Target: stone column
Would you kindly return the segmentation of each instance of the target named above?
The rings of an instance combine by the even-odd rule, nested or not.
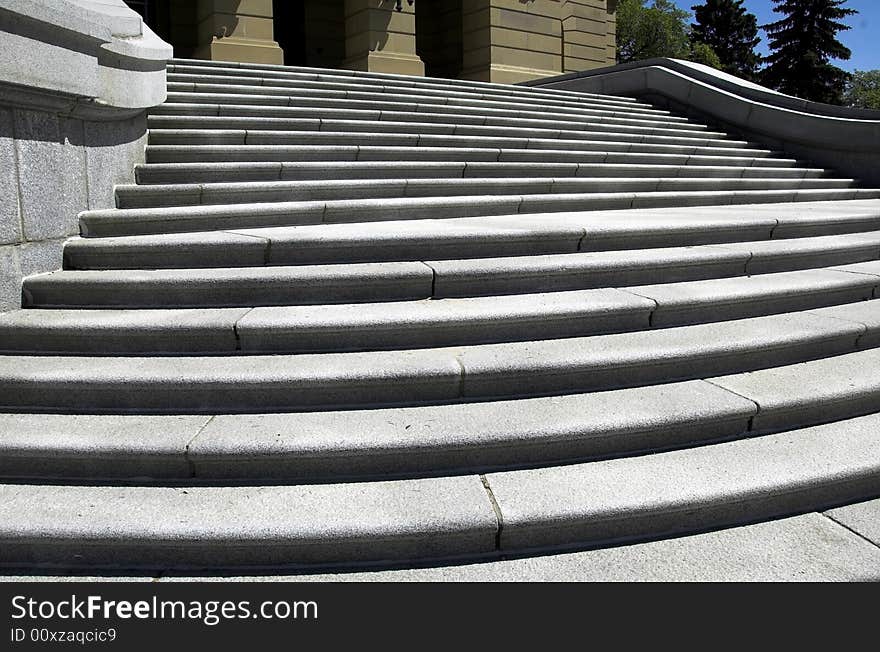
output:
[[[270,64],[283,64],[283,51],[274,39],[273,12],[273,0],[197,0],[197,24],[198,44],[194,56],[201,59]]]
[[[563,72],[581,71],[616,64],[616,19],[615,15],[617,0],[564,0],[562,4],[563,48]]]
[[[424,64],[416,52],[415,8],[403,1],[403,12],[394,11],[395,0],[345,0],[345,58],[343,68],[354,70],[424,76]]]
[[[559,0],[467,0],[463,5],[463,78],[490,82],[511,83],[560,74],[562,67],[562,32]]]

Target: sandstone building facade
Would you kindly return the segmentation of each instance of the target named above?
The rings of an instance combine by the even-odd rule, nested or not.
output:
[[[175,47],[175,56],[257,63],[299,65],[508,83],[606,66],[615,63],[615,15],[617,0],[414,0],[321,0],[131,0],[127,4],[139,12],[158,35]]]

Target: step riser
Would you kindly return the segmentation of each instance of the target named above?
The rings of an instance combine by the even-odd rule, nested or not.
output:
[[[469,110],[465,108],[436,106],[423,107],[407,111],[388,109],[380,110],[373,107],[365,108],[353,108],[261,105],[169,102],[153,108],[150,115],[155,116],[253,117],[260,118],[298,118],[432,123],[485,126],[534,126],[552,128],[586,128],[595,123],[624,127],[635,126],[692,131],[697,127],[694,123],[664,119],[641,119],[595,116],[584,116],[578,119],[570,114],[554,114],[550,112]]]
[[[141,185],[181,183],[221,183],[254,181],[321,180],[344,178],[351,179],[375,179],[426,178],[434,179],[536,177],[578,177],[599,178],[638,177],[673,178],[733,178],[758,179],[762,178],[819,179],[826,177],[822,169],[718,166],[631,165],[562,163],[558,164],[471,163],[450,163],[422,164],[414,162],[410,164],[366,164],[354,163],[285,165],[276,163],[256,164],[157,164],[136,166],[135,172],[136,182]]]
[[[561,121],[528,121],[529,126],[448,124],[407,120],[402,122],[359,120],[333,120],[325,118],[275,118],[154,115],[148,117],[148,126],[153,132],[175,130],[198,132],[205,130],[247,130],[250,134],[297,132],[327,132],[388,133],[392,134],[409,133],[443,135],[473,135],[539,137],[563,137],[579,138],[583,131],[645,136],[667,136],[687,138],[730,140],[726,133],[697,128],[687,129],[682,128],[666,129],[661,127],[628,125],[624,127],[600,122],[590,124],[586,129],[582,123],[569,123]]]
[[[645,352],[644,356],[624,364],[609,359],[537,372],[533,368],[509,369],[508,363],[483,366],[477,360],[472,367],[467,353],[457,361],[452,350],[423,351],[423,357],[400,353],[342,354],[363,356],[390,355],[389,366],[375,367],[364,358],[367,369],[339,360],[340,367],[325,367],[317,379],[307,367],[267,365],[263,358],[246,358],[262,369],[237,378],[233,370],[218,374],[225,366],[211,359],[212,375],[203,377],[205,366],[198,357],[192,371],[160,369],[145,359],[126,359],[127,376],[124,381],[112,381],[112,370],[119,367],[114,358],[102,358],[101,369],[84,367],[77,372],[74,363],[50,373],[44,364],[39,373],[28,372],[41,358],[15,358],[15,367],[0,374],[0,408],[7,410],[119,413],[134,410],[145,413],[192,413],[312,410],[333,407],[401,406],[467,400],[548,395],[607,390],[736,373],[853,352],[860,329],[853,327],[838,333],[821,333],[808,340],[794,338],[771,349],[761,346],[741,348],[737,353],[696,349],[672,357]],[[77,359],[59,358],[55,364]]]
[[[239,209],[207,206],[173,208],[96,211],[80,214],[80,233],[88,237],[174,233],[260,227],[302,225],[326,223],[348,223],[424,219],[435,219],[556,212],[640,208],[683,207],[813,201],[825,201],[879,198],[880,191],[854,190],[747,191],[698,193],[651,193],[552,195],[434,198],[399,200],[354,200],[338,202],[307,202],[280,204],[257,204]]]
[[[195,354],[314,353],[421,348],[578,337],[671,327],[756,317],[866,301],[877,297],[879,279],[866,282],[855,275],[850,284],[831,287],[797,288],[743,297],[736,301],[706,301],[682,308],[659,301],[657,309],[641,297],[651,295],[637,287],[630,305],[592,307],[587,297],[570,299],[571,305],[554,307],[539,315],[524,308],[522,302],[510,302],[507,311],[487,304],[482,313],[456,317],[452,309],[445,316],[419,314],[418,306],[396,315],[394,305],[365,305],[357,310],[347,305],[341,310],[325,309],[323,318],[316,318],[312,310],[280,309],[283,297],[271,308],[205,313],[203,321],[181,328],[162,321],[166,316],[111,315],[126,325],[106,329],[101,316],[83,320],[82,316],[70,315],[71,326],[40,323],[42,310],[31,316],[32,322],[0,319],[1,353],[62,353],[100,355],[129,354]],[[375,314],[384,310],[393,316],[382,318]],[[227,312],[241,313],[231,322]],[[100,301],[88,305],[100,307]]]
[[[507,97],[511,96],[541,98],[547,97],[573,101],[582,100],[605,100],[620,104],[649,107],[650,104],[640,103],[635,99],[621,96],[574,92],[554,89],[534,89],[523,86],[434,78],[417,78],[395,75],[321,69],[290,71],[263,69],[254,66],[240,67],[221,66],[208,68],[200,64],[169,65],[166,72],[170,75],[190,75],[194,81],[203,81],[223,83],[231,79],[254,79],[276,84],[278,80],[289,80],[297,83],[321,82],[347,84],[355,84],[361,89],[376,85],[427,89],[490,93]]]
[[[191,482],[225,480],[283,480],[289,482],[368,480],[438,473],[469,473],[588,461],[646,451],[659,452],[675,448],[743,438],[760,434],[750,426],[755,413],[754,403],[701,380],[667,385],[615,391],[599,395],[572,395],[547,399],[530,399],[449,406],[285,415],[215,415],[207,427],[192,423],[196,441],[182,441],[178,447],[130,448],[107,445],[106,431],[126,432],[121,417],[92,416],[72,434],[57,432],[59,419],[50,415],[5,415],[0,418],[15,435],[0,443],[0,478],[130,479],[135,478],[187,479]],[[805,421],[788,412],[775,421],[772,429],[759,431],[762,435],[870,414],[880,395],[876,382],[845,403],[835,406],[834,415],[811,414]],[[174,417],[140,417],[141,427],[162,430],[162,421]],[[588,416],[597,412],[613,415],[612,425],[599,424]],[[559,432],[548,433],[542,426],[549,420],[566,424]],[[358,436],[346,432],[345,423],[359,423]],[[664,414],[661,420],[645,419],[645,411]],[[435,423],[447,424],[438,435],[430,433]],[[165,432],[179,428],[178,423],[167,423]],[[823,396],[814,395],[815,408],[823,402]],[[30,440],[16,433],[32,431]]]
[[[361,146],[240,146],[232,147],[192,146],[147,146],[145,161],[149,164],[193,163],[248,163],[273,162],[284,163],[311,162],[373,162],[382,163],[406,161],[467,163],[488,162],[533,163],[603,163],[640,165],[659,164],[699,166],[795,167],[798,163],[794,160],[771,157],[771,153],[751,150],[745,155],[729,152],[718,155],[702,154],[693,148],[684,153],[651,152],[606,149],[569,151],[520,148],[499,149],[443,147],[406,147],[394,148]]]
[[[393,198],[408,198],[463,196],[495,196],[528,194],[611,193],[764,190],[841,189],[853,187],[853,181],[845,179],[657,179],[590,179],[570,180],[550,178],[546,180],[536,179],[513,179],[506,181],[475,180],[471,182],[443,182],[410,180],[369,181],[365,183],[350,182],[338,185],[334,182],[285,182],[178,186],[118,186],[116,190],[116,206],[121,209],[208,205],[225,205],[282,202],[303,202]]]
[[[235,480],[282,480],[289,482],[339,481],[381,479],[427,474],[468,472],[522,468],[532,465],[582,461],[646,450],[660,450],[747,435],[749,415],[723,412],[708,418],[702,414],[689,420],[680,417],[662,425],[644,426],[639,430],[598,433],[586,419],[580,432],[574,426],[561,438],[549,437],[536,426],[530,431],[525,423],[505,437],[495,433],[491,446],[466,436],[454,446],[446,442],[401,441],[392,451],[382,450],[382,430],[377,426],[368,442],[340,441],[345,435],[328,424],[322,428],[333,441],[332,450],[323,456],[305,443],[301,448],[287,444],[283,453],[259,454],[252,437],[243,436],[247,429],[262,436],[264,427],[255,416],[253,425],[247,422],[248,417],[217,416],[221,429],[242,434],[211,439],[211,432],[201,434],[199,445],[186,450],[154,452],[110,450],[100,439],[82,434],[81,438],[89,442],[91,454],[85,459],[84,451],[36,450],[5,444],[0,462],[0,477],[8,479],[46,478],[107,479],[155,478],[200,481]],[[294,418],[305,421],[318,416],[314,430],[322,432],[319,413],[298,413]],[[402,411],[388,411],[389,420],[408,417]],[[372,421],[372,415],[351,414],[352,422],[361,419]],[[289,426],[278,422],[279,429],[287,436]],[[573,409],[592,406],[587,399],[585,407],[571,401]],[[572,412],[558,415],[560,419],[570,418]],[[507,403],[508,409],[516,409],[516,404]]]
[[[486,553],[494,550],[498,522],[478,476],[380,483],[361,486],[198,488],[146,488],[35,486],[24,491],[13,485],[1,485],[0,564],[54,564],[66,567],[206,568],[255,564],[265,566],[344,563],[352,561],[401,560]],[[70,508],[47,514],[55,504]],[[31,514],[24,524],[18,520],[21,513]],[[378,503],[388,508],[383,514],[374,509]]]
[[[560,149],[573,148],[581,141],[588,143],[610,141],[625,143],[659,145],[678,145],[690,147],[705,147],[740,150],[749,146],[748,142],[696,137],[675,137],[663,135],[628,134],[615,132],[607,133],[600,130],[569,134],[549,134],[533,133],[533,138],[518,132],[510,134],[467,133],[467,129],[456,135],[439,135],[422,133],[420,129],[405,129],[376,133],[372,133],[329,130],[313,131],[262,131],[258,132],[193,130],[184,132],[156,130],[150,132],[150,144],[156,146],[165,145],[339,145],[438,147],[467,147],[471,146],[490,147],[528,147],[548,149]]]
[[[372,149],[393,148],[441,148],[515,150],[538,150],[590,152],[596,151],[619,152],[684,154],[691,156],[713,156],[764,157],[772,155],[771,151],[737,146],[715,146],[689,142],[682,144],[668,144],[660,142],[626,142],[611,138],[596,140],[551,140],[513,138],[501,139],[470,137],[455,137],[389,136],[381,135],[373,140],[358,134],[337,134],[326,132],[307,132],[293,144],[277,143],[271,137],[264,139],[250,138],[251,141],[265,141],[236,145],[209,144],[199,145],[149,145],[147,150],[170,151],[180,150],[197,152],[208,151],[244,152],[266,150],[280,152],[306,147],[328,147]]]
[[[318,97],[303,95],[286,95],[229,93],[183,92],[168,91],[166,104],[206,104],[329,109],[343,107],[354,109],[389,111],[400,111],[403,107],[414,112],[478,114],[496,115],[509,112],[515,115],[552,115],[570,119],[620,119],[647,122],[659,121],[682,124],[687,122],[686,118],[659,113],[635,112],[629,110],[585,105],[577,108],[548,105],[541,106],[494,100],[472,100],[400,94],[372,97],[367,94],[349,94],[353,97]],[[354,95],[367,95],[367,97],[358,97]]]
[[[74,239],[67,242],[64,251],[64,269],[82,270],[95,269],[234,267],[403,261],[408,260],[442,260],[569,253],[594,250],[617,250],[657,247],[674,247],[770,240],[776,225],[775,220],[740,220],[733,224],[672,225],[656,232],[625,231],[598,240],[596,234],[574,226],[540,229],[540,222],[523,225],[525,232],[492,230],[472,224],[453,235],[441,228],[431,230],[361,234],[343,237],[323,232],[323,227],[311,227],[312,234],[304,233],[302,228],[283,234],[255,231],[240,235],[224,234],[221,240],[203,235],[138,237],[119,240],[91,239]],[[821,233],[832,232],[839,235],[880,230],[879,215],[871,219],[862,218],[813,223],[810,229]],[[781,261],[789,266],[818,267],[825,261],[856,262],[858,256],[870,256],[863,251],[846,248],[823,258],[821,252],[793,263],[790,258]],[[803,234],[791,233],[788,237],[798,237]]]
[[[432,101],[436,98],[441,101],[492,102],[509,102],[513,97],[519,106],[560,107],[570,109],[590,108],[608,110],[620,110],[638,114],[669,115],[668,111],[655,108],[647,104],[586,97],[580,100],[567,100],[519,93],[515,86],[507,95],[474,91],[387,85],[371,86],[366,92],[363,85],[353,83],[276,80],[244,77],[207,79],[203,77],[170,73],[168,77],[168,90],[179,93],[208,93],[258,95],[280,95],[285,96],[366,99],[384,100],[402,96],[410,97],[415,101]]]
[[[355,562],[432,559],[438,565],[450,557],[481,559],[491,555],[618,541],[623,542],[706,529],[706,524],[723,527],[798,513],[812,512],[871,498],[880,492],[876,444],[865,434],[877,420],[867,416],[830,427],[821,426],[794,433],[806,446],[799,450],[786,435],[723,443],[692,452],[672,451],[651,459],[615,460],[546,472],[526,470],[447,478],[365,484],[356,488],[340,485],[305,487],[193,487],[186,489],[142,487],[42,487],[2,486],[3,522],[9,524],[2,533],[2,564],[15,565],[53,564],[61,567],[168,568],[193,567],[217,569],[255,565],[306,569],[309,564],[343,565],[349,572]],[[683,477],[694,478],[695,488],[685,497],[685,488],[672,488]],[[765,479],[777,469],[787,482],[768,486]],[[137,504],[132,513],[118,518],[112,509]],[[70,505],[76,517],[43,506]],[[822,545],[833,547],[838,544],[833,533],[822,537]],[[389,505],[388,513],[375,514],[375,504]],[[834,449],[830,456],[816,454],[824,448]],[[712,455],[722,456],[720,467],[713,464]],[[645,485],[630,482],[633,477],[644,478]]]

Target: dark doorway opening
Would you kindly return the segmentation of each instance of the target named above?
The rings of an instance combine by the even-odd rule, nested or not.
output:
[[[343,0],[273,0],[274,37],[283,51],[285,65],[336,68],[341,67],[345,56],[345,17]]]
[[[463,66],[462,45],[462,0],[418,0],[415,4],[416,30],[416,50],[425,65],[425,75],[431,77],[460,78]]]
[[[273,28],[275,40],[284,51],[284,65],[307,65],[306,31],[305,24],[305,0],[273,0]]]

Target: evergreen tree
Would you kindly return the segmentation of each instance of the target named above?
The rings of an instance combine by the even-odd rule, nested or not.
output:
[[[706,44],[717,54],[724,72],[752,81],[756,79],[760,56],[755,52],[755,48],[760,41],[758,34],[757,18],[743,7],[744,0],[707,0],[702,4],[691,7],[695,13],[695,22],[691,26],[691,38],[693,42]]]
[[[781,92],[814,101],[837,104],[842,103],[845,86],[850,75],[830,63],[831,58],[846,60],[850,58],[852,52],[837,40],[837,32],[850,29],[840,20],[857,12],[843,6],[846,0],[774,0],[774,11],[784,16],[780,21],[763,26],[769,36],[771,55],[765,59],[768,64],[761,75],[763,83]]]

